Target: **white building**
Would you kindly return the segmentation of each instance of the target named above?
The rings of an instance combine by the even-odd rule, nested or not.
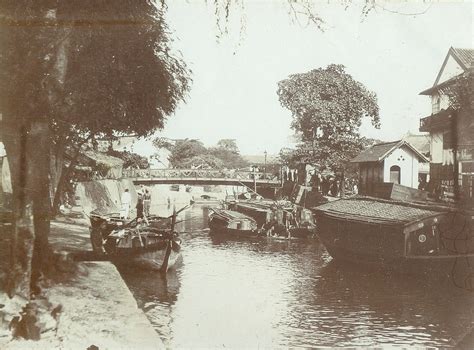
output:
[[[359,194],[369,195],[373,195],[377,183],[394,183],[413,188],[418,188],[419,182],[419,162],[429,162],[429,160],[408,142],[402,140],[398,141],[376,144],[365,150],[352,160],[351,162],[359,164]]]

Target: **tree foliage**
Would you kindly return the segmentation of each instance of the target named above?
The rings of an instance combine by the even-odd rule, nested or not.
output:
[[[301,135],[301,142],[294,156],[303,161],[317,164],[335,169],[343,166],[345,162],[362,149],[363,141],[359,133],[359,128],[364,117],[370,118],[374,127],[380,128],[379,110],[375,93],[369,91],[359,82],[355,80],[346,72],[344,66],[332,64],[325,68],[314,69],[306,73],[295,74],[286,79],[279,82],[277,91],[281,105],[291,111],[293,118],[291,126],[295,131]]]
[[[2,115],[0,131],[9,159],[12,174],[14,221],[12,239],[12,274],[10,290],[13,294],[21,290],[26,298],[34,291],[35,280],[47,261],[50,206],[51,153],[58,161],[66,149],[73,144],[75,149],[97,136],[112,138],[118,134],[132,134],[143,136],[163,127],[166,117],[172,114],[180,101],[184,99],[190,83],[189,73],[182,59],[172,53],[168,29],[162,12],[153,1],[111,0],[58,1],[54,0],[2,0],[0,4],[0,46],[0,111]],[[34,239],[33,254],[27,254],[20,248],[22,231]],[[37,270],[32,272],[31,289],[29,280],[31,265]],[[30,256],[37,263],[31,264]],[[29,217],[32,212],[34,220]]]
[[[444,93],[448,96],[450,107],[458,111],[462,109],[468,113],[472,116],[474,109],[474,68],[471,68],[470,71],[456,77],[452,84],[445,89]]]
[[[206,148],[201,141],[192,139],[187,139],[183,140],[177,140],[173,147],[170,149],[171,153],[169,157],[169,161],[173,167],[186,168],[189,163],[189,160],[195,157],[198,157],[207,153],[207,149]]]
[[[79,131],[102,134],[112,136],[117,133],[133,133],[141,136],[163,127],[165,118],[174,111],[179,101],[183,99],[188,88],[189,75],[184,62],[171,54],[168,30],[162,14],[151,1],[118,0],[110,1],[85,0],[80,2],[62,1],[15,1],[2,2],[2,19],[6,26],[2,36],[2,48],[0,76],[2,80],[0,95],[2,99],[0,108],[5,115],[14,115],[18,118],[30,120],[34,116],[45,118],[62,131],[66,127],[75,133]]]
[[[234,139],[222,139],[218,141],[218,142],[216,147],[210,147],[208,150],[209,153],[217,158],[222,160],[224,167],[232,169],[242,168],[248,165],[248,162],[245,161],[240,154],[238,147]]]
[[[182,168],[201,167],[217,169],[227,168],[232,169],[240,168],[246,166],[247,162],[241,156],[235,140],[231,139],[223,139],[217,142],[217,146],[206,148],[201,141],[192,139],[178,140],[173,143],[168,140],[162,138],[158,138],[153,141],[154,146],[166,148],[171,152],[169,159],[172,166],[176,168]]]

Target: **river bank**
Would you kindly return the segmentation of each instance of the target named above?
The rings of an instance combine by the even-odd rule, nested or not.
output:
[[[46,317],[46,330],[39,341],[28,341],[20,339],[11,340],[11,333],[8,328],[11,320],[27,301],[16,298],[10,299],[5,294],[0,292],[0,302],[3,306],[0,310],[0,349],[87,349],[93,345],[100,349],[157,349],[164,348],[163,343],[143,312],[138,306],[132,294],[113,264],[109,262],[82,262],[77,265],[73,274],[67,273],[57,276],[51,285],[44,291],[50,305],[48,309],[61,310],[58,317]],[[70,252],[80,250],[91,250],[87,228],[80,226],[54,222],[52,226],[50,240],[52,247],[57,251]]]
[[[118,180],[108,179],[77,183],[74,196],[74,205],[69,211],[65,218],[61,218],[61,221],[76,223],[89,226],[88,215],[91,211],[98,209],[104,212],[119,212],[121,204],[121,196],[127,188],[131,195],[131,210],[130,215],[133,219],[136,213],[135,209],[137,201],[137,191],[141,187],[135,185],[131,179],[122,179]],[[171,215],[175,207],[178,210],[196,200],[202,200],[202,197],[209,198],[219,201],[224,200],[227,196],[242,193],[248,190],[241,186],[215,185],[217,186],[151,185],[147,187],[150,191],[151,195],[151,203],[150,212],[155,215],[166,216]]]

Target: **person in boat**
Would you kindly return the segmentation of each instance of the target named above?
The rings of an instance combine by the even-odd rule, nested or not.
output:
[[[323,177],[322,180],[321,185],[321,189],[324,196],[327,196],[329,192],[330,185],[330,181],[328,177]]]
[[[331,184],[330,188],[330,192],[333,197],[337,197],[339,192],[339,181],[334,179]]]
[[[139,195],[137,201],[136,207],[137,215],[137,219],[143,219],[144,215],[144,203],[143,196],[141,195]]]
[[[150,215],[151,199],[151,194],[148,188],[146,188],[143,197],[144,215],[148,217]]]
[[[131,202],[131,197],[130,193],[128,189],[125,189],[124,192],[121,197],[121,203],[122,207],[121,209],[120,216],[125,219],[128,219],[129,217]]]

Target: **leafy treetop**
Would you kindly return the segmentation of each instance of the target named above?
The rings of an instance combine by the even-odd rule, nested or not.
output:
[[[295,74],[286,79],[279,82],[277,91],[281,105],[289,109],[293,115],[292,128],[301,135],[302,142],[298,148],[298,158],[303,161],[313,163],[332,168],[340,168],[363,147],[363,142],[359,133],[359,128],[364,117],[370,118],[374,127],[380,128],[379,110],[375,93],[369,91],[359,82],[355,80],[346,72],[344,66],[332,64],[324,68],[315,69],[305,73]]]
[[[71,133],[81,132],[112,136],[119,133],[146,135],[163,126],[166,116],[170,115],[184,97],[189,87],[189,73],[183,61],[172,54],[168,29],[161,12],[152,1],[117,0],[111,1],[84,0],[79,2],[46,0],[42,1],[27,1],[7,0],[2,2],[0,19],[4,23],[0,40],[2,51],[0,58],[0,97],[0,109],[4,115],[28,122],[40,119],[48,121],[61,132],[72,128]]]
[[[200,166],[217,169],[225,168],[234,169],[247,166],[247,162],[242,157],[239,153],[239,149],[234,139],[223,139],[219,141],[215,147],[205,147],[201,141],[192,139],[176,140],[173,142],[164,138],[156,138],[152,143],[158,148],[167,148],[171,153],[168,159],[173,167],[180,168],[189,168],[195,166]]]

